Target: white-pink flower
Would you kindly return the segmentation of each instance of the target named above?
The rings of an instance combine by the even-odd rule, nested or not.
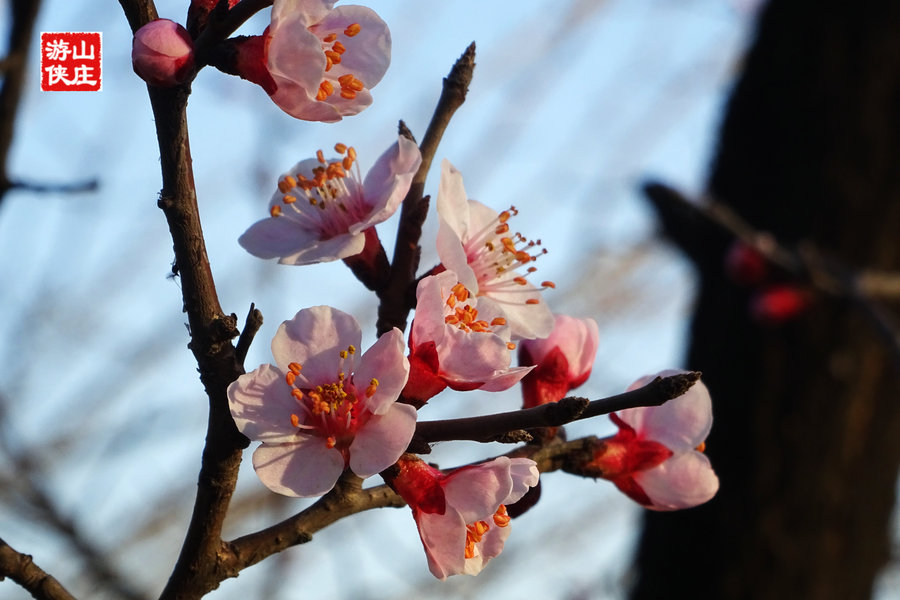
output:
[[[563,315],[555,315],[554,328],[547,338],[524,340],[519,344],[519,362],[523,365],[535,365],[534,369],[523,380],[523,407],[528,408],[560,400],[571,390],[583,384],[590,375],[599,342],[599,331],[597,323],[592,319],[581,319]]]
[[[460,172],[448,161],[444,159],[437,201],[437,209],[440,219],[437,241],[438,254],[444,267],[457,273],[460,281],[475,295],[488,297],[500,304],[507,317],[513,339],[526,339],[546,337],[553,328],[553,316],[539,292],[554,285],[546,280],[539,289],[525,278],[536,270],[531,264],[544,250],[539,248],[540,241],[532,241],[518,232],[512,233],[507,221],[518,212],[514,207],[499,213],[479,202],[468,199]],[[524,274],[515,269],[524,268]]]
[[[675,510],[692,507],[706,502],[712,498],[718,490],[719,482],[709,460],[702,451],[712,425],[712,407],[709,393],[705,385],[698,381],[686,393],[659,406],[643,407],[623,410],[609,416],[620,429],[616,435],[598,443],[594,456],[582,473],[609,479],[625,494],[647,508],[658,510]],[[629,391],[644,386],[657,377],[681,373],[676,370],[665,370],[655,375],[645,376],[631,385]]]
[[[263,442],[253,454],[253,465],[261,481],[273,491],[290,496],[305,497],[318,496],[329,491],[347,466],[360,477],[368,477],[392,465],[405,450],[415,430],[416,412],[411,406],[395,403],[407,379],[409,366],[405,357],[402,333],[396,328],[384,334],[360,358],[357,354],[361,337],[359,326],[352,316],[327,306],[302,309],[293,319],[283,322],[272,341],[272,351],[276,365],[265,364],[239,378],[228,387],[229,406],[238,429],[250,439]]]
[[[280,108],[296,118],[313,121],[334,122],[358,113],[373,102],[370,91],[383,77],[390,62],[391,36],[387,26],[371,8],[352,5],[333,7],[337,0],[274,0],[271,23],[263,35],[244,38],[236,42],[235,63],[228,70],[262,86]]]
[[[514,385],[533,367],[510,367],[511,351],[516,347],[510,340],[510,331],[504,313],[490,297],[475,297],[458,279],[453,271],[445,271],[424,278],[418,283],[416,310],[409,337],[411,369],[410,380],[404,391],[404,397],[423,402],[447,386],[457,390],[502,391]]]
[[[249,253],[261,258],[278,258],[281,264],[303,265],[336,260],[356,255],[364,250],[367,229],[387,219],[396,211],[407,192],[421,161],[421,156],[415,143],[401,136],[376,162],[363,180],[356,162],[355,150],[342,144],[334,146],[342,157],[327,160],[320,149],[316,157],[299,162],[279,178],[278,186],[269,203],[269,217],[255,223],[238,240]]]
[[[501,457],[482,464],[461,468],[446,474],[428,465],[413,455],[404,455],[398,463],[396,475],[389,479],[391,485],[411,507],[427,557],[430,571],[436,577],[442,580],[457,574],[477,575],[491,559],[500,554],[510,531],[510,519],[504,507],[517,501],[539,481],[539,472],[535,462],[529,459]]]

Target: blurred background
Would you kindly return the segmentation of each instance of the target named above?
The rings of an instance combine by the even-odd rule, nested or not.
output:
[[[298,122],[280,111],[257,86],[207,68],[195,80],[188,113],[196,182],[209,255],[223,308],[243,319],[252,301],[266,318],[246,361],[248,369],[270,360],[269,341],[278,325],[306,306],[328,304],[353,314],[363,326],[365,347],[374,340],[375,300],[340,262],[301,268],[261,261],[244,252],[235,240],[251,223],[263,217],[278,175],[299,160],[341,142],[356,146],[364,170],[394,141],[400,118],[421,139],[441,89],[441,80],[471,40],[477,43],[475,76],[466,102],[455,115],[439,149],[425,192],[436,195],[440,160],[447,157],[463,174],[468,195],[500,211],[513,203],[520,211],[511,226],[547,248],[537,276],[558,284],[546,297],[554,311],[597,319],[602,338],[592,377],[578,392],[592,398],[618,393],[639,376],[683,364],[695,278],[691,265],[658,237],[654,212],[641,196],[640,183],[650,175],[694,195],[703,191],[724,106],[755,24],[753,3],[721,0],[521,0],[515,3],[421,0],[370,4],[392,28],[393,61],[368,110],[334,125]],[[191,510],[205,429],[207,404],[188,343],[168,229],[156,202],[160,186],[159,153],[145,84],[130,70],[131,32],[118,3],[43,1],[35,31],[100,31],[103,35],[103,91],[41,93],[36,34],[7,170],[10,177],[46,185],[97,180],[97,191],[77,194],[11,190],[0,205],[0,446],[0,536],[83,598],[149,598],[159,595],[177,556]],[[544,477],[542,502],[515,523],[504,553],[477,578],[459,576],[441,584],[431,578],[409,509],[372,511],[339,522],[315,536],[313,542],[281,553],[223,583],[211,598],[515,598],[624,599],[642,511],[608,484],[554,473]],[[226,528],[226,539],[257,530],[300,510],[310,502],[273,495],[259,483],[246,460]],[[517,409],[516,390],[503,394],[445,393],[426,406],[424,419]],[[435,448],[431,460],[448,467],[504,452],[504,447],[448,442]],[[423,270],[436,263],[434,208],[423,235]],[[614,431],[606,418],[568,427],[570,437]],[[160,0],[159,15],[184,23],[187,0]],[[239,33],[259,34],[268,22],[268,10],[247,23]],[[2,581],[0,599],[27,597],[12,581]],[[393,219],[378,227],[385,247],[392,248]],[[0,32],[10,30],[9,2],[0,3]],[[897,574],[891,569],[878,589],[888,599]]]

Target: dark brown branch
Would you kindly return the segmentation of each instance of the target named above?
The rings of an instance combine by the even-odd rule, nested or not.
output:
[[[274,0],[242,0],[220,16],[218,8],[213,10],[209,20],[196,40],[194,46],[196,62],[198,69],[207,64],[209,53],[213,47],[235,32],[244,23],[259,11],[272,5]],[[227,7],[226,3],[222,3],[218,6]]]
[[[6,56],[2,87],[0,87],[0,204],[12,185],[7,172],[7,162],[14,135],[17,114],[26,75],[27,53],[33,34],[34,26],[40,6],[40,0],[13,0],[10,5],[11,16],[10,23],[10,41]]]
[[[205,246],[194,185],[187,127],[186,110],[189,88],[185,85],[166,89],[147,86],[157,130],[163,184],[158,203],[165,215],[173,241],[175,261],[182,283],[183,306],[188,318],[191,340],[189,345],[197,361],[201,379],[209,399],[209,418],[194,508],[179,558],[161,598],[198,598],[207,585],[221,544],[222,526],[236,482],[243,449],[249,442],[235,427],[227,403],[226,387],[242,373],[230,340],[237,335],[236,316],[222,314]],[[152,1],[136,0],[120,0],[133,31],[155,17],[156,11]]]
[[[442,93],[420,147],[422,163],[413,179],[411,187],[402,204],[400,219],[388,284],[379,294],[380,303],[377,327],[379,335],[395,327],[405,331],[409,309],[406,300],[407,290],[415,278],[420,256],[419,239],[428,208],[428,198],[423,196],[426,178],[441,138],[454,113],[464,102],[474,71],[475,46],[474,41],[456,62],[448,75],[443,81]]]
[[[508,432],[546,427],[557,427],[576,420],[580,420],[639,406],[658,406],[685,393],[700,377],[700,372],[689,372],[665,377],[657,377],[644,387],[606,398],[591,401],[577,397],[567,397],[558,402],[527,409],[477,417],[418,422],[411,446],[418,448],[425,444],[441,441],[460,440],[470,440],[480,442],[496,441],[498,437]]]
[[[18,553],[2,539],[0,539],[0,582],[7,576],[25,589],[37,600],[76,600],[73,596],[53,577],[34,564],[30,555]]]
[[[249,348],[256,334],[263,323],[263,315],[252,302],[246,319],[245,324],[238,340],[235,350],[235,359],[238,364],[243,366]]]

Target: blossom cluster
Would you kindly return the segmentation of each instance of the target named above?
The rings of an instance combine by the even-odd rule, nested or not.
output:
[[[274,364],[263,364],[238,378],[226,390],[231,414],[239,431],[257,443],[251,462],[261,482],[274,492],[299,498],[327,495],[347,471],[363,479],[379,474],[411,508],[432,574],[441,579],[457,574],[476,574],[501,551],[510,532],[511,515],[525,510],[507,511],[539,484],[540,466],[526,452],[447,470],[427,464],[412,451],[419,413],[443,391],[496,393],[521,384],[523,410],[558,402],[589,379],[600,340],[597,322],[552,312],[544,295],[555,283],[537,279],[535,262],[546,252],[541,243],[513,229],[518,210],[514,205],[497,210],[468,197],[461,173],[447,160],[443,160],[436,198],[438,263],[411,283],[407,296],[415,312],[408,334],[394,326],[363,350],[361,326],[352,315],[327,305],[304,308],[280,325],[270,345]],[[418,145],[400,134],[363,176],[356,148],[339,142],[328,155],[322,149],[280,174],[264,212],[237,240],[251,255],[293,267],[342,260],[375,292],[390,270],[375,227],[395,215],[424,163]],[[384,75],[390,61],[390,33],[385,23],[368,7],[335,4],[337,0],[274,0],[270,24],[261,34],[231,38],[203,51],[203,61],[261,86],[278,107],[297,119],[331,122],[360,112],[373,101],[370,91]],[[689,508],[711,499],[719,484],[703,448],[712,423],[712,404],[706,387],[699,382],[681,396],[658,407],[625,409],[610,416],[619,433],[591,443],[591,452],[566,470],[583,476],[605,478],[643,507],[658,510]],[[133,68],[150,86],[169,87],[188,83],[197,71],[195,50],[211,21],[234,9],[235,1],[193,0],[186,27],[161,18],[136,32],[133,49]],[[534,431],[533,447],[560,441],[556,427]],[[657,376],[641,378],[628,389],[638,389]]]

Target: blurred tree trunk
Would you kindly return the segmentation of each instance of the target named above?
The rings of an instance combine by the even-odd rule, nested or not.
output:
[[[871,596],[874,578],[890,557],[890,527],[900,455],[900,392],[894,360],[873,327],[850,303],[823,297],[801,318],[779,326],[763,326],[751,320],[747,309],[750,292],[728,281],[721,264],[731,240],[660,204],[656,205],[667,234],[693,259],[701,276],[687,367],[703,371],[714,400],[715,423],[707,451],[722,481],[718,497],[703,507],[675,514],[647,514],[636,560],[633,599],[705,598],[714,599],[861,599]],[[772,1],[760,18],[757,35],[727,109],[709,187],[712,194],[759,229],[769,231],[786,245],[810,240],[820,250],[854,268],[900,269],[900,2],[893,0],[858,3],[814,0]]]

